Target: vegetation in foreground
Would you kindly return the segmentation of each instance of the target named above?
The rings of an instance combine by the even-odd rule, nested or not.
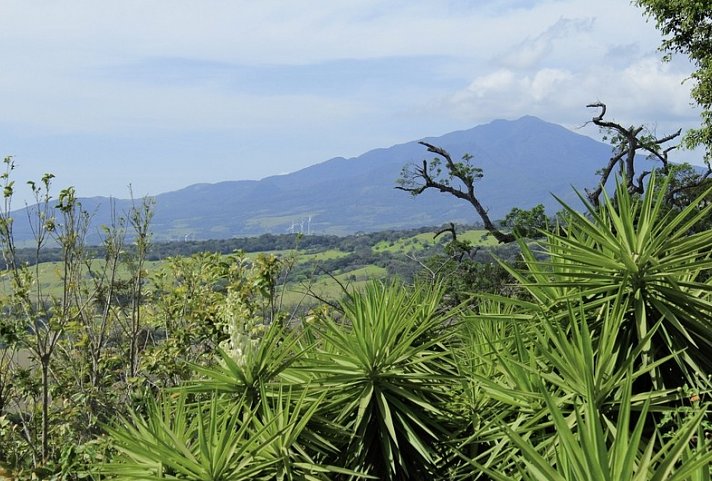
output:
[[[520,241],[523,264],[501,266],[515,282],[475,294],[475,298],[451,299],[455,285],[425,271],[415,284],[373,282],[337,301],[317,305],[298,319],[280,306],[278,281],[286,260],[272,256],[204,255],[170,260],[171,275],[159,275],[147,290],[143,265],[150,237],[137,235],[138,245],[111,247],[102,267],[81,258],[80,229],[67,232],[68,221],[48,233],[64,243],[63,296],[43,297],[29,266],[16,266],[7,276],[15,294],[4,302],[0,434],[3,466],[18,478],[75,479],[486,479],[645,479],[704,480],[710,476],[710,363],[706,354],[712,342],[710,284],[712,231],[694,229],[711,215],[712,205],[703,205],[709,190],[680,211],[666,207],[664,181],[653,178],[643,198],[630,194],[622,183],[613,198],[583,214],[565,206],[565,223],[536,244]],[[109,281],[120,262],[131,276],[117,284]],[[132,225],[140,233],[148,211],[136,211]],[[74,218],[71,192],[64,194],[67,219]],[[11,239],[5,236],[6,260],[11,260]],[[448,259],[462,264],[455,245]],[[29,353],[29,362],[21,363],[17,353]]]
[[[614,134],[614,153],[597,189],[582,197],[589,211],[582,214],[566,206],[557,227],[541,231],[537,211],[516,213],[511,234],[484,219],[485,226],[499,241],[517,240],[523,257],[519,265],[471,263],[472,246],[453,238],[442,258],[423,261],[413,284],[374,282],[335,301],[326,299],[302,316],[284,308],[279,296],[281,272],[291,261],[273,256],[203,255],[170,260],[167,269],[148,282],[151,203],[142,203],[104,230],[103,262],[96,262],[84,243],[89,221],[70,188],[60,192],[56,209],[50,203],[51,175],[31,187],[37,198],[34,264],[21,262],[12,236],[10,158],[3,179],[4,208],[0,209],[0,241],[6,268],[0,325],[0,475],[21,479],[329,480],[333,479],[434,480],[710,480],[712,459],[711,388],[712,294],[711,168],[683,183],[686,172],[668,165],[661,141],[603,120],[605,105],[593,104],[604,111],[593,119]],[[687,135],[686,143],[710,148],[710,9],[707,1],[637,0],[667,36],[663,48],[689,55],[695,64],[693,98],[703,109],[703,126]],[[470,192],[465,198],[481,216],[472,182],[481,172],[427,145],[446,162],[445,178],[426,161],[404,189],[413,192],[432,187],[453,194],[450,182],[460,179]],[[39,279],[39,256],[51,240],[59,246],[61,288],[50,296]],[[662,162],[661,177],[647,171],[634,178],[632,156],[639,146]],[[625,167],[611,199],[604,185],[615,166]],[[520,237],[534,232],[544,237],[533,246]]]

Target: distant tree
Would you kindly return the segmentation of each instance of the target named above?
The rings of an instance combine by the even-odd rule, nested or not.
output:
[[[674,209],[681,209],[693,202],[701,194],[712,185],[712,179],[709,171],[701,175],[700,172],[688,163],[670,165],[669,173],[670,182],[666,196],[666,202]],[[706,198],[705,202],[712,202],[712,198]]]
[[[425,142],[418,142],[430,151],[438,156],[430,160],[423,160],[422,165],[410,164],[404,167],[398,180],[396,188],[407,192],[414,196],[419,195],[429,189],[435,189],[466,201],[471,204],[481,219],[485,229],[501,243],[513,242],[516,238],[513,234],[503,232],[492,222],[488,214],[488,210],[483,206],[475,191],[475,182],[483,176],[483,170],[471,164],[472,155],[464,154],[461,162],[455,162],[447,151],[441,148]]]
[[[463,258],[473,256],[479,250],[479,246],[475,248],[470,241],[458,239],[454,223],[450,222],[449,225],[441,229],[434,234],[434,239],[437,239],[441,235],[445,233],[450,233],[451,239],[445,246],[445,253],[449,256],[458,261],[462,261]]]
[[[546,215],[544,205],[539,204],[529,210],[527,210],[515,207],[506,215],[502,222],[504,226],[512,229],[513,233],[519,237],[537,238],[543,236],[542,232],[548,229],[550,223]]]

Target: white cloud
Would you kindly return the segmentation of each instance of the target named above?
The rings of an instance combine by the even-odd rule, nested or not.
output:
[[[533,38],[528,36],[522,41],[513,47],[503,56],[496,59],[504,65],[508,67],[519,69],[531,68],[543,60],[554,48],[556,42],[560,40],[567,40],[579,33],[588,32],[592,30],[594,18],[584,18],[570,19],[562,17],[540,34]]]
[[[545,68],[538,71],[530,81],[529,90],[534,101],[539,102],[548,98],[557,93],[573,79],[574,75],[565,70],[549,68]]]
[[[446,99],[443,107],[472,122],[484,121],[494,118],[514,118],[528,114],[537,115],[545,119],[552,119],[570,126],[580,125],[592,114],[583,106],[594,101],[604,101],[609,107],[609,116],[623,123],[642,123],[659,125],[662,130],[673,131],[680,127],[689,128],[697,123],[697,112],[689,106],[689,83],[682,83],[687,73],[674,70],[669,64],[661,64],[657,58],[642,58],[622,71],[604,65],[575,72],[557,69],[543,68],[531,74],[519,73],[509,70],[501,70],[475,78],[469,86]]]
[[[661,64],[656,50],[661,36],[636,7],[622,0],[492,0],[475,2],[460,0],[295,0],[263,0],[256,2],[225,0],[126,0],[114,3],[91,0],[2,0],[0,7],[0,148],[22,157],[21,140],[37,145],[53,135],[57,140],[53,147],[61,158],[81,149],[86,136],[98,135],[126,139],[156,135],[179,138],[197,132],[219,132],[222,145],[210,144],[211,151],[228,150],[233,144],[270,145],[269,155],[253,147],[250,178],[291,170],[336,155],[354,155],[368,149],[502,118],[533,114],[554,122],[578,126],[590,115],[583,106],[593,100],[606,101],[617,120],[688,126],[694,124],[697,115],[689,106],[689,84],[680,85],[691,69],[684,63]],[[319,84],[336,80],[314,74],[314,89],[295,91],[286,77],[277,92],[244,90],[229,84],[229,76],[219,81],[186,68],[174,74],[188,81],[164,82],[131,77],[131,66],[168,59],[234,65],[247,69],[255,65],[300,65],[306,68],[341,60],[365,61],[353,71],[353,89],[319,89]],[[401,58],[410,59],[398,89],[383,84],[383,76],[368,59],[387,58],[398,72]],[[119,162],[111,149],[93,150],[86,148],[86,158]],[[144,162],[145,169],[161,169],[165,164]],[[62,145],[62,136],[71,136],[72,146]],[[422,61],[422,68],[413,69],[413,61]],[[37,162],[50,162],[49,157],[38,156]],[[235,168],[225,163],[224,173]]]
[[[511,70],[501,69],[491,73],[474,79],[471,84],[467,87],[464,97],[474,96],[478,98],[485,98],[495,94],[510,91],[516,83],[514,74]]]

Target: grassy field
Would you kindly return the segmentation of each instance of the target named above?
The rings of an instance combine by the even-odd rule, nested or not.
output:
[[[326,250],[317,252],[305,253],[296,252],[297,258],[297,263],[302,263],[315,262],[340,258],[344,257],[350,254],[341,250],[333,249]]]
[[[35,274],[35,268],[38,280],[39,278],[39,287],[44,297],[54,297],[62,295],[62,279],[63,275],[62,268],[62,264],[58,262],[48,262],[30,267]],[[9,294],[9,281],[7,277],[7,273],[3,273],[0,277],[0,296],[5,296]],[[145,267],[149,275],[157,271],[165,261],[146,261]],[[117,274],[119,279],[123,279],[128,277],[128,272],[125,265],[120,265]],[[92,261],[92,269],[99,269],[103,263],[98,260]]]
[[[285,306],[292,307],[317,304],[317,297],[322,299],[335,300],[344,296],[342,285],[350,292],[361,289],[371,280],[384,279],[387,274],[386,269],[375,266],[368,266],[339,274],[335,274],[332,278],[326,275],[322,275],[306,282],[290,282],[283,288],[282,301]]]
[[[289,282],[285,289],[285,303],[292,305],[302,302],[305,292],[310,290],[325,298],[338,297],[341,293],[339,282],[351,289],[357,289],[365,284],[368,280],[384,278],[387,274],[385,269],[374,265],[368,265],[345,271],[331,272],[332,277],[316,268],[307,280],[302,277],[300,282]],[[432,231],[409,236],[393,241],[382,241],[370,246],[374,254],[387,253],[396,256],[404,256],[409,253],[427,250],[446,243],[449,239],[449,234],[445,234],[434,240]],[[344,258],[353,253],[333,248],[322,250],[276,250],[260,252],[251,252],[245,255],[249,258],[254,258],[260,254],[269,254],[279,256],[294,256],[295,266],[316,265],[322,262]],[[36,267],[42,295],[48,297],[62,295],[62,265],[58,262],[41,263]],[[496,245],[496,241],[483,230],[467,230],[458,235],[458,239],[470,241],[473,245],[488,246]],[[161,269],[166,260],[146,261],[146,267],[149,277]],[[6,276],[0,275],[0,296],[9,295],[9,283]],[[127,278],[128,272],[123,264],[119,269],[118,278]],[[92,263],[92,269],[100,269],[102,262],[98,260]]]
[[[374,252],[387,252],[397,254],[405,254],[429,248],[437,244],[443,244],[448,242],[451,238],[449,234],[444,234],[435,239],[433,233],[428,232],[400,239],[392,242],[382,241],[373,246]],[[458,240],[467,241],[471,242],[475,246],[492,246],[497,245],[497,241],[484,230],[469,230],[458,234]]]

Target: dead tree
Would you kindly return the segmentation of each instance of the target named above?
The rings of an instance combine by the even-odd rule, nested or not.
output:
[[[452,242],[458,242],[457,237],[455,226],[453,222],[450,222],[448,226],[441,229],[434,234],[433,239],[436,239],[441,235],[448,232],[451,234],[452,238]]]
[[[664,145],[681,135],[681,130],[660,139],[645,131],[644,126],[635,126],[625,127],[617,122],[604,120],[607,108],[601,101],[587,105],[588,108],[597,108],[601,111],[590,122],[607,132],[614,147],[612,155],[607,164],[600,172],[600,181],[594,190],[585,189],[589,200],[594,206],[598,206],[600,202],[600,197],[615,167],[617,166],[629,192],[642,194],[644,190],[644,179],[653,171],[645,170],[636,175],[635,158],[640,153],[645,153],[649,159],[658,161],[662,164],[660,171],[667,176],[669,172],[668,154],[679,145],[668,146]]]
[[[461,162],[454,162],[446,150],[428,143],[421,140],[420,144],[426,147],[429,152],[435,153],[438,157],[431,160],[423,160],[421,165],[413,164],[405,166],[395,188],[408,192],[415,197],[428,189],[433,189],[450,194],[471,204],[481,219],[485,229],[501,243],[513,242],[516,238],[513,234],[501,232],[490,219],[487,211],[476,196],[474,182],[484,176],[482,170],[470,164],[472,156],[468,154],[464,155]]]
[[[470,242],[458,240],[454,223],[450,222],[448,226],[441,229],[435,233],[433,238],[434,240],[444,233],[450,233],[452,237],[451,240],[445,249],[452,259],[456,260],[458,262],[462,262],[464,257],[472,258],[476,255],[481,246],[473,247]]]

